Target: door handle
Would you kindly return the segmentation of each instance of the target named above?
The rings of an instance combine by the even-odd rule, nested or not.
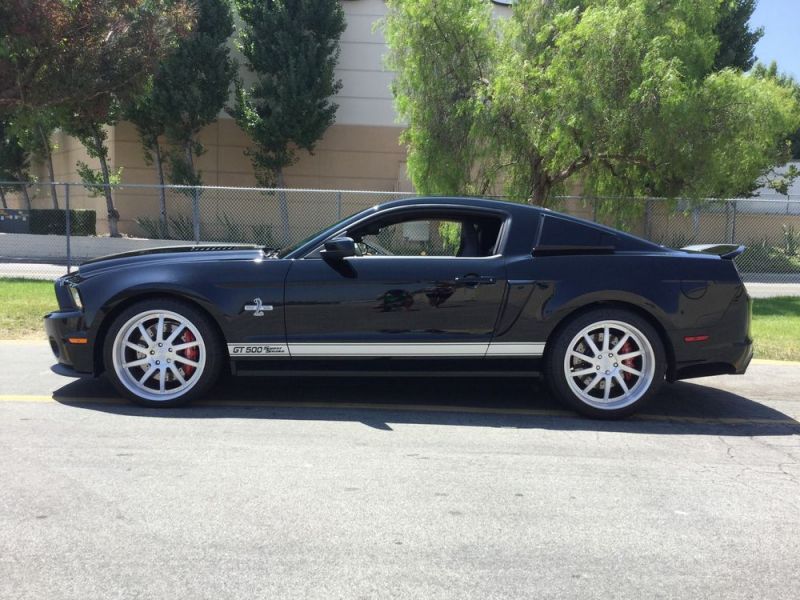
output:
[[[474,274],[469,274],[461,277],[455,277],[455,282],[466,285],[471,287],[475,287],[479,285],[488,285],[496,283],[496,278],[492,276],[481,276]]]

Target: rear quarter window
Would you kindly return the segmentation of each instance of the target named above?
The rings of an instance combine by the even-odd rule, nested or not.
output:
[[[548,247],[557,247],[561,246],[574,247],[616,247],[618,240],[617,236],[592,226],[555,217],[547,216],[544,222],[541,236],[538,245]]]

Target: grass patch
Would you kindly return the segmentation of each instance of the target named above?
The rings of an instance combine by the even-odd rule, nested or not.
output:
[[[47,313],[57,309],[57,303],[54,291],[53,282],[21,279],[0,279],[0,339],[47,339],[44,332],[42,318]]]
[[[45,314],[57,308],[52,282],[17,279],[0,279],[0,339],[45,339],[42,318]],[[779,298],[754,299],[752,331],[755,342],[755,357],[764,359],[800,361],[800,297],[777,297]]]
[[[778,297],[776,298],[754,299],[752,329],[755,357],[767,359],[800,361],[800,297]]]

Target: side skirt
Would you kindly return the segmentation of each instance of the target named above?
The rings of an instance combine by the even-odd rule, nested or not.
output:
[[[354,377],[372,376],[381,377],[488,377],[503,376],[529,377],[538,375],[540,367],[540,359],[527,357],[479,358],[368,358],[348,358],[332,357],[326,359],[312,358],[273,360],[231,360],[231,371],[233,375],[274,376],[322,376],[333,377],[337,376]]]
[[[541,372],[537,370],[529,371],[449,371],[445,372],[419,371],[377,371],[337,370],[292,370],[260,369],[256,370],[239,368],[235,365],[231,373],[236,376],[269,377],[290,377],[294,376],[313,377],[377,377],[420,378],[451,378],[455,376],[463,378],[488,378],[495,377],[534,378],[541,377]]]

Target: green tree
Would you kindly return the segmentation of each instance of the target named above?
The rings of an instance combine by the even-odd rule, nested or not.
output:
[[[253,139],[254,147],[247,152],[253,164],[260,185],[284,187],[283,170],[296,161],[296,150],[301,149],[312,153],[316,143],[334,121],[338,106],[329,99],[342,87],[333,74],[340,53],[339,40],[345,26],[343,10],[337,0],[235,0],[243,24],[239,31],[238,45],[255,80],[250,86],[237,81],[234,106],[228,110],[239,126]],[[281,207],[284,237],[288,238],[288,214],[285,195],[281,194]]]
[[[80,141],[90,157],[98,160],[100,167],[98,171],[82,161],[77,162],[78,175],[92,196],[105,197],[110,237],[119,237],[118,221],[120,216],[114,204],[111,186],[120,183],[122,168],[114,170],[110,166],[106,127],[115,125],[119,117],[119,104],[117,98],[108,94],[101,94],[91,102],[86,102],[76,106],[63,119],[63,126],[66,132]]]
[[[165,149],[161,143],[161,138],[166,134],[166,124],[163,116],[157,109],[154,100],[151,81],[143,94],[131,101],[125,109],[124,117],[136,127],[142,147],[146,164],[155,166],[159,191],[159,223],[160,237],[169,238],[169,229],[166,202],[164,165],[165,157]]]
[[[496,190],[521,200],[545,204],[578,173],[592,192],[701,196],[739,193],[776,162],[788,133],[798,122],[797,104],[785,89],[771,81],[757,80],[730,69],[710,74],[719,44],[714,31],[718,16],[716,0],[661,2],[657,0],[520,0],[509,19],[494,21],[481,0],[457,0],[450,4],[431,0],[390,0],[386,27],[390,64],[398,73],[394,90],[400,115],[408,121],[409,169],[413,184],[422,192],[483,193]],[[438,166],[450,159],[459,174],[444,174]],[[452,144],[461,139],[468,149]]]
[[[154,71],[155,67],[178,38],[186,34],[193,24],[193,7],[183,0],[12,0],[5,0],[0,6],[0,106],[5,110],[36,112],[46,108],[52,110],[64,127],[85,144],[90,155],[100,161],[100,173],[80,164],[79,171],[87,185],[103,181],[102,193],[106,199],[111,235],[118,236],[118,214],[114,206],[110,188],[112,177],[107,161],[104,126],[115,122],[119,104],[138,94]]]
[[[751,29],[749,23],[756,5],[756,0],[722,0],[718,20],[714,28],[714,32],[719,41],[719,45],[714,62],[713,69],[717,71],[727,68],[732,68],[747,72],[756,63],[755,46],[764,34],[763,28]]]
[[[136,99],[125,115],[136,125],[145,151],[146,159],[156,165],[160,185],[164,184],[163,165],[163,150],[158,141],[162,134],[177,149],[169,154],[170,176],[172,183],[195,186],[202,185],[201,175],[195,165],[195,158],[205,151],[197,136],[202,128],[216,120],[228,97],[236,72],[236,65],[231,58],[227,41],[233,32],[233,17],[229,0],[196,0],[196,22],[192,33],[178,43],[176,47],[159,65],[152,82],[144,95]],[[167,232],[166,207],[162,189],[160,220],[162,229]],[[196,190],[193,194],[196,212],[199,200]]]
[[[21,109],[14,114],[13,128],[21,144],[33,159],[33,160],[44,164],[47,169],[49,183],[55,182],[53,159],[53,152],[56,148],[52,144],[52,136],[57,127],[57,119],[53,111],[48,108],[44,108],[36,111]],[[49,190],[53,208],[58,209],[58,195],[55,185],[50,185]]]
[[[28,155],[15,134],[11,122],[5,119],[0,118],[0,183],[16,183],[20,185],[0,186],[0,198],[3,208],[7,208],[6,192],[20,192],[25,202],[25,207],[30,211],[31,203],[26,184],[29,180],[29,166]]]
[[[391,11],[385,27],[386,38],[391,50],[389,65],[396,73],[393,89],[398,112],[409,124],[401,139],[409,148],[407,163],[411,178],[418,190],[425,193],[442,194],[463,193],[481,195],[490,191],[496,175],[492,170],[501,166],[491,158],[492,145],[485,135],[491,126],[488,86],[495,73],[498,40],[491,14],[491,3],[471,0],[453,0],[448,2],[392,0],[389,4]]]
[[[139,88],[151,75],[155,66],[178,37],[191,29],[193,18],[191,2],[182,0],[4,0],[0,5],[0,107],[6,109],[54,107],[91,100],[99,94],[126,94]]]
[[[791,76],[779,72],[777,63],[773,60],[768,67],[761,63],[757,63],[751,72],[754,77],[770,79],[791,90],[795,99],[800,103],[800,83]],[[800,160],[800,129],[792,133],[789,137],[790,150],[789,151],[790,158],[794,160]]]
[[[757,63],[750,73],[755,79],[765,79],[776,83],[790,92],[800,106],[800,84],[792,76],[779,72],[777,63],[773,60],[770,65],[766,66],[762,63]],[[765,175],[768,187],[783,195],[787,195],[790,188],[800,176],[800,172],[794,165],[790,165],[787,169],[773,170]],[[787,161],[800,159],[800,128],[788,136],[786,151],[780,164]]]

